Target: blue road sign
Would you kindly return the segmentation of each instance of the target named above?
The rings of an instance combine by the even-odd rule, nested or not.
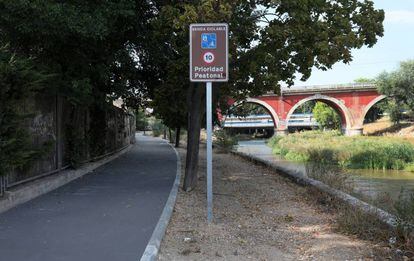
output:
[[[203,33],[201,37],[202,37],[201,44],[202,49],[216,49],[217,47],[217,38],[216,33]]]

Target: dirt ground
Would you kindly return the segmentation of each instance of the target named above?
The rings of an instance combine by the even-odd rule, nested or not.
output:
[[[363,133],[366,135],[384,136],[395,137],[402,137],[406,138],[411,141],[413,141],[414,135],[414,127],[413,122],[403,121],[399,125],[395,125],[390,121],[389,117],[384,117],[372,123],[364,124],[363,129]]]
[[[174,212],[160,251],[159,260],[374,260],[387,259],[383,254],[378,254],[378,247],[372,243],[336,233],[334,227],[335,217],[321,209],[317,204],[303,198],[309,190],[299,186],[268,169],[250,163],[236,156],[228,154],[214,154],[214,224],[207,225],[206,220],[205,165],[205,156],[204,149],[200,149],[199,182],[198,187],[194,192],[186,193],[180,190]],[[185,151],[180,149],[181,159],[185,160]]]

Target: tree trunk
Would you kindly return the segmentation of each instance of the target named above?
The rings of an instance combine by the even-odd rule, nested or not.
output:
[[[187,146],[186,165],[184,182],[183,189],[188,192],[192,190],[196,187],[197,183],[198,158],[199,154],[199,145],[202,114],[204,112],[202,102],[204,91],[203,86],[197,85],[192,83],[190,86],[187,99],[188,107],[188,123],[187,142]]]
[[[168,128],[169,134],[169,142],[172,143],[173,143],[173,139],[172,135],[171,128]]]
[[[179,128],[176,128],[176,134],[175,143],[175,147],[178,148],[180,144],[180,137],[181,131],[181,127],[177,127]]]

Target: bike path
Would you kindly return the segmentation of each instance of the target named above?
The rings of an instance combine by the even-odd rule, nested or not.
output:
[[[66,185],[10,210],[0,215],[0,260],[15,261],[81,261],[86,260],[90,261],[99,260],[124,261],[140,259],[158,221],[173,185],[176,176],[177,162],[175,151],[164,141],[155,138],[137,135],[137,142],[130,151],[91,173]]]

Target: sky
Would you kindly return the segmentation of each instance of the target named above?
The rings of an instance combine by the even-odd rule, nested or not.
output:
[[[354,82],[355,79],[363,77],[366,78],[374,78],[383,71],[392,71],[398,68],[399,62],[414,58],[414,0],[374,0],[375,8],[385,10],[384,32],[384,36],[378,40],[377,44],[370,48],[364,47],[358,50],[353,50],[353,61],[348,65],[342,63],[338,63],[330,70],[324,72],[314,68],[311,77],[305,82],[298,80],[295,83],[295,87],[314,85],[318,85],[341,84]]]

